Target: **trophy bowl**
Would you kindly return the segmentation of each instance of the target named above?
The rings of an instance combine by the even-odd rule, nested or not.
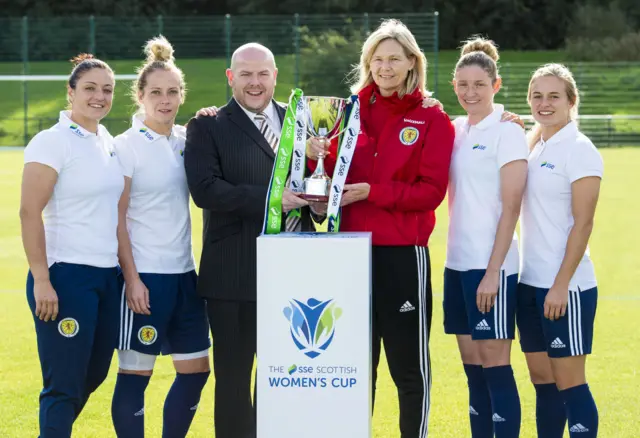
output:
[[[304,96],[304,109],[306,113],[307,125],[307,134],[311,136],[321,138],[326,141],[330,141],[342,133],[341,127],[347,105],[349,101],[348,99],[332,97],[312,96]],[[324,166],[324,156],[320,154],[317,158],[317,165],[315,170],[312,175],[304,179],[302,192],[300,196],[308,201],[319,202],[328,202],[331,184],[331,179],[326,173]]]

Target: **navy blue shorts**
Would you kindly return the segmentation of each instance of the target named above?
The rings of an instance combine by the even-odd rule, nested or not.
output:
[[[34,318],[38,351],[43,378],[43,389],[40,395],[40,436],[71,436],[71,426],[92,392],[96,390],[107,377],[114,351],[117,346],[119,319],[118,308],[120,296],[116,267],[106,268],[59,262],[49,268],[50,281],[58,297],[59,312],[55,321],[44,322],[35,316],[34,280],[32,274],[28,274],[26,288],[27,300]]]
[[[549,356],[557,358],[590,354],[592,349],[594,323],[597,305],[597,287],[582,291],[580,290],[569,291],[569,298],[565,316],[553,321],[544,317],[544,300],[549,289],[535,287],[521,283],[518,286],[518,298],[517,321],[521,347],[524,353],[547,352]]]
[[[121,293],[120,312],[121,316],[119,350],[133,350],[141,353],[154,355],[163,354],[190,354],[206,350],[211,346],[205,300],[197,295],[196,286],[197,276],[194,270],[183,274],[164,274],[142,273],[138,275],[149,291],[150,315],[134,314],[127,305],[124,288],[124,282],[121,277]]]
[[[476,300],[477,290],[487,270],[479,270],[457,271],[445,267],[444,278],[444,296],[443,305],[445,334],[471,335],[473,340],[504,339],[515,339],[515,325],[517,274],[507,276],[505,271],[501,270],[499,288],[495,303],[489,312],[484,314],[479,311]]]

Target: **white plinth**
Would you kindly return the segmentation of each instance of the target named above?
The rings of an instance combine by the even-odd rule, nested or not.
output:
[[[369,233],[284,233],[279,235],[260,236],[257,241],[257,438],[371,438],[371,238]]]

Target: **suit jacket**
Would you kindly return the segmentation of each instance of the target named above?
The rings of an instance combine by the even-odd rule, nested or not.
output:
[[[199,268],[198,291],[201,296],[215,299],[256,301],[256,239],[262,232],[267,193],[276,155],[266,140],[233,97],[214,117],[198,117],[188,121],[184,160],[189,190],[196,205],[203,209],[203,245]],[[302,230],[314,230],[308,207],[302,210]],[[281,124],[286,110],[274,101]]]

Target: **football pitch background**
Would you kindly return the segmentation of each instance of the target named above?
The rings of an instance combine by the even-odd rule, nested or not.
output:
[[[587,360],[588,377],[600,414],[600,436],[609,438],[630,438],[640,436],[640,333],[637,325],[640,309],[640,234],[637,223],[640,212],[640,173],[636,170],[640,159],[640,148],[601,149],[605,165],[605,175],[590,244],[599,284],[599,297],[593,353]],[[0,319],[2,330],[0,338],[0,438],[20,438],[38,436],[38,395],[42,384],[37,352],[33,321],[26,301],[24,289],[27,267],[20,236],[19,205],[23,151],[0,149]],[[433,383],[431,396],[430,437],[459,438],[469,436],[467,393],[466,381],[454,337],[444,335],[442,327],[442,275],[446,241],[447,215],[446,200],[438,210],[438,222],[430,243],[434,297],[434,317],[431,340]],[[108,379],[92,397],[74,426],[74,437],[114,437],[110,409],[117,368],[115,356]],[[165,396],[175,375],[170,358],[162,357],[157,362],[154,375],[146,392],[145,418],[147,437],[161,437],[162,411]],[[381,360],[372,435],[377,438],[399,437],[397,421],[398,411],[396,392],[384,361]],[[535,391],[529,381],[523,355],[516,340],[512,350],[512,358],[522,404],[522,437],[535,438]],[[214,380],[213,375],[206,386],[189,437],[213,437],[213,400]],[[201,244],[201,212],[192,206],[194,253],[199,260]],[[317,421],[331,421],[320,416]]]

